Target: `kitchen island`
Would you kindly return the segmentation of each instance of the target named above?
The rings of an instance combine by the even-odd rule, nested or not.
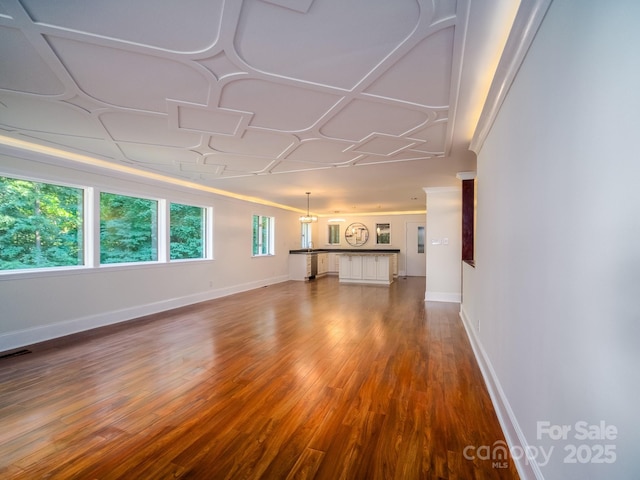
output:
[[[399,249],[350,249],[328,248],[326,249],[298,249],[289,251],[289,271],[291,280],[311,280],[324,274],[339,275],[342,269],[343,273],[340,282],[344,276],[345,283],[375,283],[389,285],[398,274],[398,261]],[[341,257],[345,255],[381,255],[388,256],[389,266],[391,273],[391,282],[386,278],[369,278],[373,269],[376,265],[368,265],[369,269],[362,276],[352,271],[351,264],[340,267]],[[347,277],[351,277],[355,273],[354,281],[348,282]],[[378,264],[376,270],[382,267]],[[350,272],[345,272],[346,268]]]
[[[358,283],[365,284],[390,285],[394,279],[392,262],[395,258],[396,253],[370,252],[357,252],[342,253],[339,254],[339,281],[342,283]]]

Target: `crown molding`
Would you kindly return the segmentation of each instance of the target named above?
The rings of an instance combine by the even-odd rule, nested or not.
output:
[[[490,130],[519,69],[552,1],[553,0],[528,0],[521,3],[515,18],[514,23],[499,63],[473,137],[471,141],[469,149],[478,155]]]
[[[459,192],[461,191],[461,187],[458,186],[454,187],[426,187],[422,189],[428,194],[450,193]]]
[[[467,171],[463,172],[457,172],[456,177],[460,180],[464,181],[465,180],[473,180],[475,179],[477,175],[475,171]]]

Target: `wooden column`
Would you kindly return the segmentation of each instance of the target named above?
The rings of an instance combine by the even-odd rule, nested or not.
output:
[[[474,259],[474,228],[475,206],[475,172],[462,172],[457,174],[457,177],[462,180],[462,260],[467,262],[473,265]]]

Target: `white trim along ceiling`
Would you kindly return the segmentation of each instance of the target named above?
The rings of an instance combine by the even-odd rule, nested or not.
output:
[[[119,168],[156,179],[183,182],[303,210],[310,190],[312,211],[319,214],[421,211],[425,206],[424,187],[456,186],[456,172],[475,170],[475,156],[468,148],[488,87],[515,13],[512,0],[471,7],[467,0],[212,0],[154,1],[0,0],[0,143],[21,149],[43,149],[61,161],[84,162],[86,168]]]

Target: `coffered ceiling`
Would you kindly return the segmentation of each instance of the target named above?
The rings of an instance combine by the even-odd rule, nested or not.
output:
[[[128,167],[302,209],[306,207],[305,192],[311,191],[312,211],[322,214],[424,210],[424,187],[457,185],[457,171],[474,169],[474,155],[467,150],[478,115],[486,72],[494,68],[501,42],[490,41],[496,18],[503,18],[495,5],[474,12],[466,0],[195,0],[168,1],[144,0],[0,0],[0,135]]]

